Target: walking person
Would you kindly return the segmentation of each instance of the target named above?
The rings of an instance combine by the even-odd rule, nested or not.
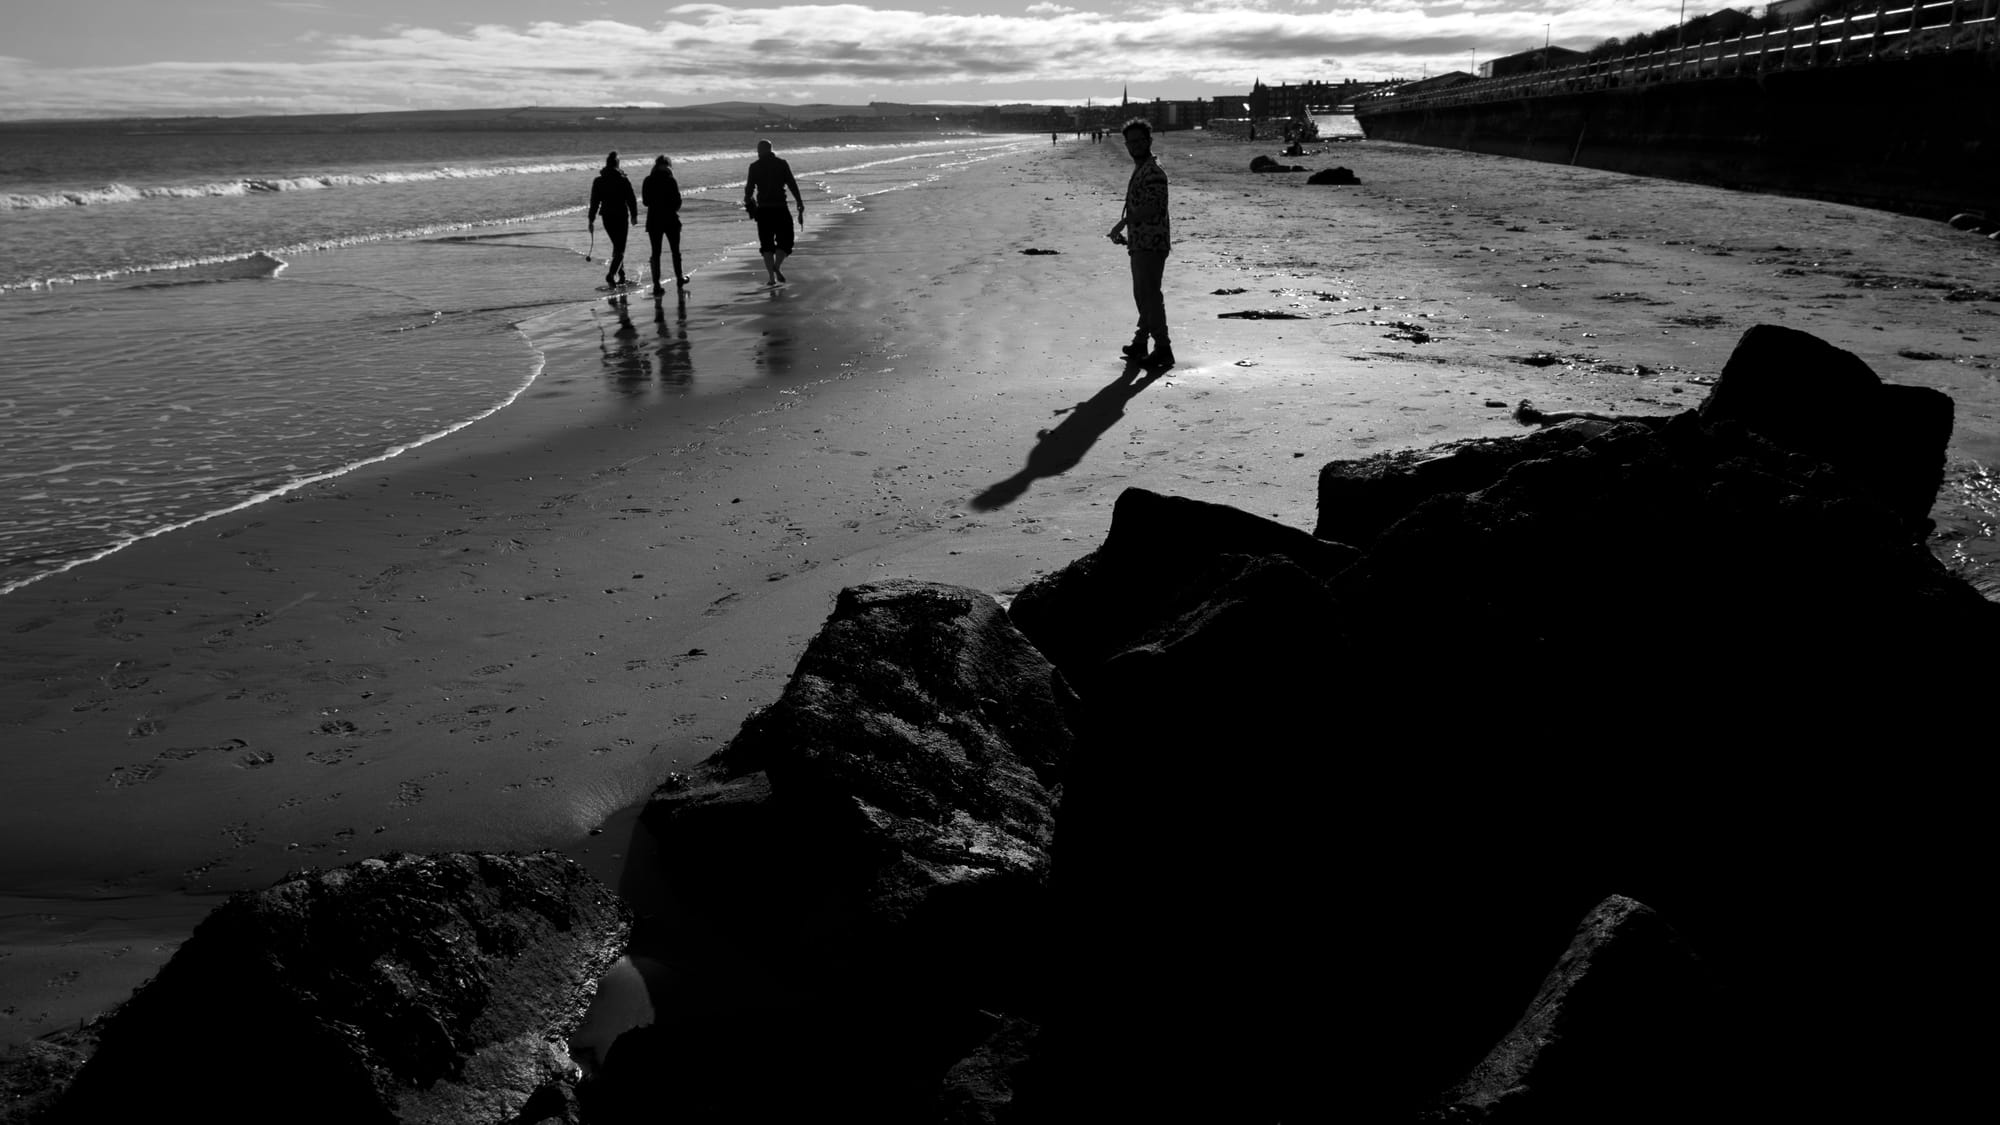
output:
[[[744,206],[756,222],[760,253],[767,267],[770,285],[775,286],[787,281],[780,267],[785,258],[793,252],[795,232],[785,199],[787,189],[797,204],[799,225],[803,225],[805,208],[795,179],[787,161],[776,157],[768,140],[759,140],[758,159],[750,165],[744,189]]]
[[[688,286],[690,279],[683,272],[680,243],[681,225],[678,213],[683,202],[669,157],[663,154],[657,156],[651,172],[642,183],[641,193],[646,209],[646,228],[651,250],[650,263],[653,282],[652,292],[657,297],[665,292],[661,279],[661,244],[664,237],[671,249],[671,261],[678,288]]]
[[[606,286],[628,284],[623,267],[626,238],[629,224],[636,224],[639,218],[637,199],[629,180],[620,168],[617,151],[608,154],[605,165],[592,185],[587,223],[588,230],[600,215],[612,249],[605,279]]]
[[[1152,154],[1152,132],[1149,122],[1135,117],[1125,124],[1121,133],[1136,166],[1128,182],[1124,212],[1107,236],[1116,244],[1128,246],[1134,297],[1138,313],[1138,327],[1132,342],[1122,350],[1127,359],[1156,373],[1175,366],[1161,288],[1171,241],[1168,212],[1168,179]],[[1146,351],[1149,337],[1154,350]]]

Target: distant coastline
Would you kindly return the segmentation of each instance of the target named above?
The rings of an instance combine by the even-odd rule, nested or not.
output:
[[[770,128],[821,131],[886,131],[947,128],[1015,132],[1046,131],[1057,106],[920,105],[878,102],[865,105],[789,105],[732,101],[690,106],[662,107],[619,106],[531,107],[297,115],[142,117],[94,119],[51,119],[0,122],[0,133],[95,132],[164,134],[349,133],[471,131],[540,132],[614,131],[671,132]],[[1067,108],[1061,110],[1067,128]]]

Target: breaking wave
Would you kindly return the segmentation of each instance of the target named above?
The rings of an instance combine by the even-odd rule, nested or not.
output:
[[[187,199],[243,196],[260,193],[318,190],[348,187],[479,179],[504,176],[589,171],[598,167],[597,161],[553,162],[483,167],[451,167],[422,170],[332,174],[271,178],[252,178],[185,185],[166,185],[140,188],[114,182],[97,188],[40,193],[11,193],[0,197],[0,210],[39,210],[168,199]]]
[[[0,283],[0,292],[41,290],[67,284],[128,280],[150,285],[178,283],[179,279],[154,281],[147,276],[169,271],[203,271],[187,280],[202,281],[273,277],[288,264],[282,256],[293,256],[379,242],[430,237],[460,231],[524,224],[562,215],[582,213],[585,207],[573,206],[498,219],[442,223],[291,243],[269,250],[185,257],[141,265]],[[208,267],[226,267],[215,276],[210,277]]]

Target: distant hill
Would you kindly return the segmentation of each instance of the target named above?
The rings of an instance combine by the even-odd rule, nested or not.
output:
[[[992,121],[998,112],[989,106],[924,106],[890,103],[866,105],[791,105],[729,101],[690,106],[666,107],[523,107],[503,109],[423,110],[372,113],[211,117],[131,118],[0,123],[0,131],[102,131],[126,133],[326,133],[452,131],[563,131],[671,132],[716,129],[835,127],[895,128],[939,121]]]

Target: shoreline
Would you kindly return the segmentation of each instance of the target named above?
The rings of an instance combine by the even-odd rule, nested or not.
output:
[[[0,1043],[20,1043],[120,1000],[227,890],[265,885],[289,868],[400,851],[561,846],[601,875],[620,871],[635,843],[622,826],[657,781],[721,748],[753,706],[773,700],[842,586],[898,575],[972,586],[1002,597],[1095,546],[1125,485],[1227,503],[1309,529],[1318,467],[1335,458],[1520,430],[1501,405],[1661,414],[1694,407],[1744,327],[1784,322],[1857,352],[1887,381],[1936,384],[1959,400],[1953,456],[2000,462],[2000,303],[1943,302],[1934,288],[1848,285],[1846,275],[1943,280],[1991,269],[1990,246],[1892,215],[1371,141],[1326,147],[1310,166],[1352,165],[1362,186],[1342,189],[1246,171],[1255,145],[1167,132],[1160,145],[1176,196],[1167,306],[1183,365],[1131,394],[1116,390],[1131,316],[1123,256],[1106,241],[1129,165],[1116,146],[1073,141],[986,162],[968,175],[879,198],[801,246],[786,289],[759,292],[756,257],[734,259],[691,292],[687,319],[635,296],[628,325],[605,303],[542,341],[544,374],[512,405],[474,426],[376,466],[147,542],[0,598],[10,685],[0,689],[17,780],[1,864]],[[1292,312],[1299,320],[1226,318],[1244,310]],[[984,511],[970,502],[1010,481],[1006,498]],[[704,395],[706,371],[739,389]]]

